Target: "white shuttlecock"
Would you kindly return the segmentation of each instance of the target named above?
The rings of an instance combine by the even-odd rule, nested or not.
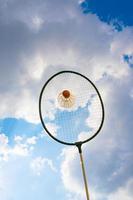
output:
[[[63,90],[58,96],[58,102],[61,107],[67,108],[71,108],[75,103],[75,96],[68,90]]]

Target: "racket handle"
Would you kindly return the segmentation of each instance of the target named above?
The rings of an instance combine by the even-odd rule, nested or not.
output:
[[[79,142],[80,143],[76,143],[77,148],[78,147],[80,158],[80,160],[82,172],[84,183],[86,195],[87,200],[90,200],[88,188],[87,180],[85,170],[84,162],[82,152],[81,145],[83,145]]]

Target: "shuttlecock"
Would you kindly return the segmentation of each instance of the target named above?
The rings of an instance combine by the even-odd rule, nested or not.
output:
[[[75,97],[72,93],[71,91],[67,90],[63,90],[60,94],[59,92],[58,98],[58,102],[61,107],[67,108],[71,108],[75,103]]]

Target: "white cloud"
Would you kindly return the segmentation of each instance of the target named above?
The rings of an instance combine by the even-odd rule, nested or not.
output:
[[[1,133],[0,136],[0,143],[1,145],[6,146],[8,143],[8,137],[4,135],[6,134]]]
[[[83,180],[81,172],[81,167],[79,163],[79,159],[78,150],[73,148],[65,148],[62,153],[63,159],[63,161],[61,167],[62,180],[65,188],[66,188],[68,194],[68,199],[85,199],[85,191],[83,187]],[[111,190],[107,192],[106,190],[100,190],[102,184],[102,180],[106,182],[106,188],[109,187],[112,182],[109,183],[108,180],[104,180],[104,175],[99,175],[101,174],[97,175],[100,176],[100,182],[93,174],[96,169],[91,160],[91,158],[89,163],[90,167],[86,165],[88,160],[84,157],[87,178],[88,182],[88,186],[91,199],[94,200],[103,200],[101,199],[110,200],[116,200],[120,199],[129,200],[133,198],[132,187],[133,182],[132,178],[129,178],[129,179],[125,185],[126,180],[124,181],[124,185],[120,187],[116,187],[113,191]],[[96,150],[98,152],[93,152],[95,153],[89,155],[90,157],[95,156],[99,151],[99,147],[107,149],[106,148],[108,147],[103,147],[98,144]],[[122,174],[127,172],[127,169],[122,169],[122,172],[114,175],[120,177],[121,175]],[[95,165],[100,165],[97,167],[101,168],[101,164],[95,160]],[[93,178],[97,180],[98,182],[94,184]],[[112,150],[108,150],[108,154],[110,154]],[[107,176],[110,177],[110,171]],[[105,159],[105,155],[102,155],[104,159]],[[91,172],[93,175],[93,177],[91,177]],[[109,146],[109,143],[105,145]],[[84,152],[86,156],[87,156],[86,152],[85,152]],[[105,161],[103,161],[101,159],[101,163]],[[86,149],[82,148],[86,151]],[[100,160],[101,158],[101,156],[100,155]],[[121,184],[120,181],[119,184]],[[114,144],[110,145],[111,146]],[[97,160],[97,155],[96,158]],[[91,168],[92,165],[92,170]]]
[[[109,195],[108,200],[116,200],[120,199],[127,200],[132,200],[133,198],[133,194],[132,190],[133,186],[133,179],[130,179],[123,187],[119,187],[115,192]]]
[[[16,143],[20,143],[23,139],[24,138],[18,135],[17,134],[14,138],[14,140]]]
[[[28,156],[29,154],[29,149],[28,145],[24,144],[17,144],[11,149],[10,150],[10,154],[20,156]]]
[[[121,195],[122,190],[121,188],[121,193],[117,191],[120,185],[124,185],[132,176],[132,151],[131,134],[130,129],[131,131],[133,127],[132,120],[132,113],[130,112],[132,108],[132,100],[129,95],[132,87],[132,73],[128,80],[121,81],[108,77],[106,81],[107,81],[108,85],[105,84],[103,80],[99,81],[100,89],[102,84],[103,92],[107,95],[103,95],[104,99],[105,111],[105,120],[103,128],[101,132],[96,138],[85,145],[83,145],[83,152],[86,169],[90,191],[90,193],[95,200],[103,199],[107,199],[109,193],[109,200],[114,198],[119,199],[114,192],[113,196],[110,194],[112,190],[117,192],[117,195]],[[82,175],[80,172],[78,153],[78,151],[71,149],[66,149],[64,155],[61,170],[62,174],[62,178],[65,188],[71,193],[76,193],[77,190],[82,192],[82,180],[81,182]],[[123,189],[123,194],[125,198],[130,199],[133,195],[127,195]],[[87,135],[86,131],[80,134],[81,139]],[[72,183],[73,187],[70,187],[70,183]],[[67,173],[65,172],[67,168]]]
[[[4,134],[0,134],[0,162],[2,160],[7,161],[8,159],[9,150],[8,147],[8,137]]]
[[[72,147],[73,148],[64,148],[62,154],[63,158],[64,156],[64,161],[62,163],[61,168],[62,180],[63,182],[65,187],[69,192],[76,193],[81,196],[84,196],[84,192],[82,178],[83,177],[79,178],[80,174],[81,176],[80,166],[78,165],[79,157],[78,152],[76,148]],[[79,171],[77,178],[76,176],[77,172],[77,167]]]
[[[129,54],[129,55],[133,53],[133,44],[129,41],[132,41],[133,37],[132,31],[132,27],[127,27],[123,29],[123,31],[117,33],[113,39],[111,43],[110,50],[111,48],[111,52],[113,55],[120,56],[120,57],[125,54]]]
[[[71,69],[83,73],[94,81],[98,80],[105,74],[106,74],[117,79],[122,79],[128,77],[130,72],[126,63],[123,62],[122,58],[123,54],[130,53],[133,51],[132,43],[130,42],[132,39],[132,28],[126,28],[120,33],[113,31],[112,27],[100,21],[97,16],[91,14],[83,16],[78,6],[78,2],[74,1],[62,1],[58,2],[58,5],[55,10],[53,3],[49,1],[45,1],[41,6],[34,1],[32,3],[32,11],[27,1],[26,5],[22,3],[18,5],[18,1],[9,2],[4,6],[2,6],[2,19],[7,29],[11,30],[11,28],[7,26],[17,20],[20,22],[13,27],[14,35],[17,35],[18,39],[18,45],[17,49],[15,41],[12,50],[12,57],[7,59],[7,54],[4,54],[3,59],[5,60],[5,64],[2,63],[3,68],[1,68],[1,88],[3,88],[0,96],[1,100],[1,105],[0,116],[3,117],[11,116],[24,118],[30,121],[35,122],[39,121],[38,110],[38,99],[41,88],[43,84],[51,75],[60,70]],[[31,20],[34,25],[38,27],[38,31],[35,33],[30,29],[31,25]],[[10,53],[10,43],[6,44],[7,52]],[[17,29],[21,31],[21,35],[17,33]],[[10,9],[10,5],[14,5],[13,9]],[[5,10],[8,14],[5,18]],[[6,76],[8,73],[8,85]],[[6,39],[1,39],[2,43]],[[8,25],[6,23],[6,19],[8,21]],[[10,34],[6,36],[10,38]],[[51,10],[52,8],[52,12],[48,12]],[[45,21],[44,25],[42,21]],[[11,65],[12,67],[12,73],[11,70]]]
[[[45,167],[47,166],[51,168],[50,169],[54,172],[56,172],[56,169],[53,164],[52,160],[48,159],[44,157],[38,156],[40,157],[37,157],[31,161],[31,162],[30,166],[33,171],[36,175],[40,176],[42,172],[43,172]]]
[[[36,137],[38,136],[32,136],[34,137],[27,138],[26,143],[29,144],[34,144],[32,145],[36,144],[38,138]]]
[[[14,138],[14,142],[15,142],[12,147],[9,143],[8,135],[7,137],[5,134],[0,134],[0,160],[3,161],[8,161],[11,156],[17,156],[24,157],[22,156],[26,157],[29,156],[32,151],[33,151],[34,147],[34,145],[35,145],[38,138],[38,137],[35,136],[27,138],[26,139],[25,141],[24,138],[18,135],[17,134]]]
[[[32,19],[31,23],[31,27],[34,27],[32,28],[38,31],[42,26],[44,22],[42,18],[39,16],[34,16]]]
[[[25,72],[26,70],[28,74],[28,78],[30,78],[34,80],[40,80],[42,77],[44,70],[47,66],[47,63],[46,63],[44,58],[42,58],[44,57],[38,54],[36,56],[36,53],[33,57],[33,55],[29,57],[25,56],[22,56],[22,66],[24,66],[25,70]],[[24,80],[21,80],[24,82],[22,83],[27,82],[27,74],[25,78],[23,77]]]
[[[43,189],[49,188],[49,185],[51,186],[52,182],[52,178],[50,174],[51,172],[56,178],[57,176],[57,171],[55,166],[52,160],[51,160],[45,156],[38,156],[37,158],[36,154],[40,154],[40,149],[42,150],[43,149],[42,153],[43,155],[44,147],[46,145],[42,144],[40,146],[41,140],[39,144],[35,145],[38,140],[42,137],[40,134],[36,136],[29,137],[17,135],[13,138],[11,138],[1,133],[0,136],[0,196],[3,200],[7,200],[19,198],[20,199],[24,197],[25,195],[25,199],[29,199],[38,198],[38,192],[42,196],[44,196],[44,191]],[[51,180],[51,184],[50,184],[45,180]],[[55,183],[53,183],[53,184],[55,188]],[[15,189],[17,191],[14,193]],[[33,148],[37,148],[33,150]],[[21,183],[20,185],[20,181],[21,179]],[[46,194],[47,196],[47,191]]]
[[[67,191],[68,195],[68,199],[82,200],[86,199],[86,197],[84,185],[83,179],[81,171],[80,160],[78,150],[73,148],[64,148],[62,154],[62,155],[64,158],[63,162],[62,163],[61,168],[62,180],[65,187]],[[90,198],[93,200],[99,200],[103,198],[103,194],[99,194],[101,193],[96,190],[95,186],[92,187],[92,184],[88,181],[88,187]],[[87,177],[87,181],[89,178],[89,174],[87,169],[86,173]],[[85,165],[86,167],[86,162]]]

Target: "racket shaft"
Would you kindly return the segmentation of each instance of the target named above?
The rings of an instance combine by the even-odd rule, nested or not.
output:
[[[78,153],[80,154],[80,159],[82,171],[84,182],[85,189],[86,193],[87,200],[90,200],[89,195],[88,187],[87,183],[87,179],[86,176],[84,163],[82,153]]]

